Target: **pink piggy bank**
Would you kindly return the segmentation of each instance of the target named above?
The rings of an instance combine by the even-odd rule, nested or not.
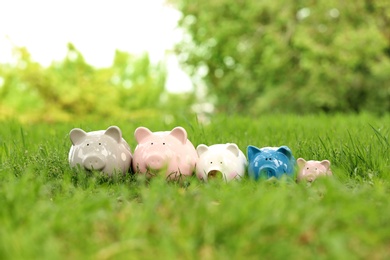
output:
[[[178,179],[181,175],[188,176],[193,174],[197,160],[197,153],[192,143],[187,138],[187,133],[185,129],[181,127],[175,127],[172,131],[156,132],[151,132],[148,128],[142,127],[138,127],[135,131],[134,135],[137,142],[138,143],[134,151],[133,162],[133,168],[134,172],[145,174],[149,177],[153,176],[156,172],[165,171],[165,175],[167,179]]]
[[[328,176],[332,175],[332,171],[330,169],[330,161],[326,160],[321,161],[317,161],[311,160],[307,161],[302,158],[297,158],[297,162],[299,169],[297,180],[298,182],[304,180],[311,182],[315,180],[317,177],[322,176]]]
[[[228,182],[234,179],[240,179],[244,176],[247,163],[246,157],[238,147],[235,143],[228,143],[226,144],[217,144],[209,146],[203,144],[197,145],[197,152],[199,157],[198,162],[196,166],[196,171],[197,177],[201,180],[207,181],[210,178],[220,178]]]
[[[121,130],[116,126],[110,126],[107,130],[93,131],[88,133],[78,128],[72,129],[70,132],[70,137],[72,144],[69,154],[69,163],[72,168],[78,165],[87,170],[96,170],[111,175],[116,172],[128,173],[130,166],[132,157],[130,148],[127,142],[123,139]]]

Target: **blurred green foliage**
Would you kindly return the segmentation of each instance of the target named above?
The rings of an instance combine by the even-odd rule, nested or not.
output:
[[[67,121],[86,118],[91,119],[113,118],[128,119],[157,117],[161,118],[175,116],[179,110],[183,113],[188,112],[188,104],[191,99],[191,95],[168,93],[165,89],[167,73],[164,63],[152,64],[147,54],[138,57],[122,51],[116,50],[112,66],[107,68],[95,68],[87,63],[80,52],[70,42],[65,59],[45,67],[34,61],[26,48],[16,47],[14,52],[16,62],[8,64],[0,64],[0,119],[11,118],[16,118],[22,121]]]
[[[299,1],[217,0],[171,0],[183,15],[178,25],[187,33],[181,43],[176,47],[181,63],[192,76],[202,78],[207,87],[209,95],[215,102],[219,111],[236,113],[241,112],[257,115],[266,112],[295,112],[300,113],[323,112],[357,112],[366,111],[382,114],[390,111],[390,2],[386,0],[367,0],[349,1],[327,0],[311,1],[303,0]]]

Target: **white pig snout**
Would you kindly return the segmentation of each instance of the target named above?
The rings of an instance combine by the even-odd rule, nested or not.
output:
[[[207,177],[210,179],[224,179],[224,176],[222,172],[218,170],[211,170],[207,173]]]

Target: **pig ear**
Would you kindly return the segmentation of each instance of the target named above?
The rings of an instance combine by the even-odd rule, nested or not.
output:
[[[249,145],[247,148],[247,154],[248,160],[252,160],[255,155],[262,152],[260,149],[254,146]]]
[[[298,158],[297,161],[298,166],[299,168],[303,168],[305,166],[306,162],[306,160],[302,158]]]
[[[71,130],[69,136],[70,134],[70,139],[73,145],[75,145],[79,144],[86,138],[87,134],[85,131],[79,128],[75,128]]]
[[[185,129],[181,127],[176,127],[170,132],[170,136],[171,135],[178,139],[181,143],[185,144],[187,140],[187,133]]]
[[[319,163],[324,166],[326,169],[327,170],[329,170],[330,166],[330,161],[326,160],[324,160]]]
[[[227,150],[231,152],[237,157],[239,156],[239,149],[237,145],[233,143],[228,143],[226,149],[227,147]]]
[[[136,140],[138,144],[142,142],[142,140],[149,136],[153,134],[148,128],[144,127],[139,127],[135,130],[134,135]]]
[[[204,152],[208,151],[208,146],[203,144],[199,144],[201,145],[198,145],[196,149],[197,151],[198,156],[200,157]]]
[[[288,157],[288,159],[291,159],[292,157],[292,153],[289,147],[285,146],[282,146],[275,151],[280,152],[282,153]]]
[[[110,126],[105,132],[104,134],[109,136],[113,138],[117,143],[120,143],[122,139],[122,133],[119,127],[115,126]]]

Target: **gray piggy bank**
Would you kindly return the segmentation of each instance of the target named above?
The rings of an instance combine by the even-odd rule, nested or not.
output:
[[[128,172],[131,164],[132,156],[130,148],[127,142],[122,137],[122,133],[119,127],[115,126],[112,126],[105,130],[86,132],[79,128],[75,128],[70,131],[70,139],[72,143],[69,154],[69,163],[72,168],[78,165],[82,168],[92,171],[93,170],[100,171],[109,175],[120,172],[124,174]]]

